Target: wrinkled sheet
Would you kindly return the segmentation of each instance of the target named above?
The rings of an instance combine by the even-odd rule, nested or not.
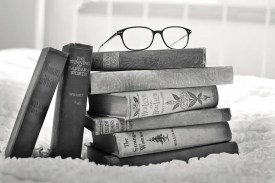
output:
[[[199,160],[193,157],[188,163],[175,160],[171,162],[154,165],[135,167],[124,166],[122,167],[112,167],[100,165],[96,165],[85,160],[73,160],[69,158],[64,160],[58,157],[54,159],[48,158],[4,159],[4,151],[18,112],[37,60],[40,51],[27,49],[15,49],[11,50],[0,50],[0,164],[0,182],[114,182],[120,183],[127,182],[147,183],[158,182],[158,183],[165,182],[275,182],[275,80],[250,76],[235,76],[233,85],[218,86],[219,94],[219,107],[231,107],[232,119],[229,123],[233,134],[233,140],[239,144],[240,155],[233,155],[224,153],[220,154],[214,154]],[[54,99],[48,113],[37,142],[37,146],[41,145],[45,148],[49,148],[52,126]],[[89,132],[85,131],[84,138],[84,142],[88,142],[92,140]],[[83,155],[85,158],[85,147],[83,147]]]

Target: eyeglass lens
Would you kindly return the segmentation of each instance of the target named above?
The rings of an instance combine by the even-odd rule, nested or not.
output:
[[[125,30],[123,33],[123,39],[125,46],[131,49],[136,50],[140,49],[144,49],[150,46],[151,43],[153,39],[153,34],[151,30],[146,28],[132,28]]]
[[[187,45],[188,39],[188,33],[185,29],[177,27],[170,27],[172,28],[168,28],[163,31],[163,37],[164,41],[168,47],[178,49],[183,48]]]

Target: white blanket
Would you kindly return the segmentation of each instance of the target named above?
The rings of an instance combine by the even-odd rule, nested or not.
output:
[[[6,50],[0,51],[0,165],[0,182],[109,182],[115,182],[120,183],[125,182],[150,183],[154,182],[158,183],[163,182],[275,182],[275,80],[248,76],[235,76],[234,85],[218,86],[220,96],[219,107],[230,107],[232,112],[232,119],[229,123],[233,134],[233,140],[238,143],[240,151],[240,155],[220,154],[211,155],[205,158],[198,160],[195,158],[191,159],[188,164],[182,161],[173,161],[169,163],[137,167],[131,167],[127,166],[119,167],[112,167],[96,165],[85,160],[73,160],[69,158],[64,160],[60,158],[53,159],[49,158],[4,159],[4,151],[28,84],[40,52],[36,50],[20,49],[22,50]],[[37,144],[48,148],[50,143],[53,112],[53,105],[51,105],[48,114],[41,131]],[[89,131],[85,131],[84,142],[89,142],[91,139]]]

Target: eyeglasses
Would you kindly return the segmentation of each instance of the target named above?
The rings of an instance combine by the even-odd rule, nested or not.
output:
[[[155,34],[159,33],[161,36],[164,43],[168,48],[173,49],[185,48],[187,45],[189,40],[189,36],[192,32],[191,30],[183,27],[177,26],[171,26],[167,27],[162,30],[155,30],[155,31],[147,27],[141,26],[132,26],[134,27],[130,27],[119,30],[108,39],[100,46],[98,51],[108,42],[116,36],[119,35],[121,38],[124,45],[127,49],[135,51],[148,49],[152,44],[154,39]]]

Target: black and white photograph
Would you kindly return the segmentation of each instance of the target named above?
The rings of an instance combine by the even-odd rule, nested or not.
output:
[[[271,183],[275,181],[275,0],[0,0],[0,183],[57,183],[62,182],[103,183],[180,183],[184,182],[197,183]]]

